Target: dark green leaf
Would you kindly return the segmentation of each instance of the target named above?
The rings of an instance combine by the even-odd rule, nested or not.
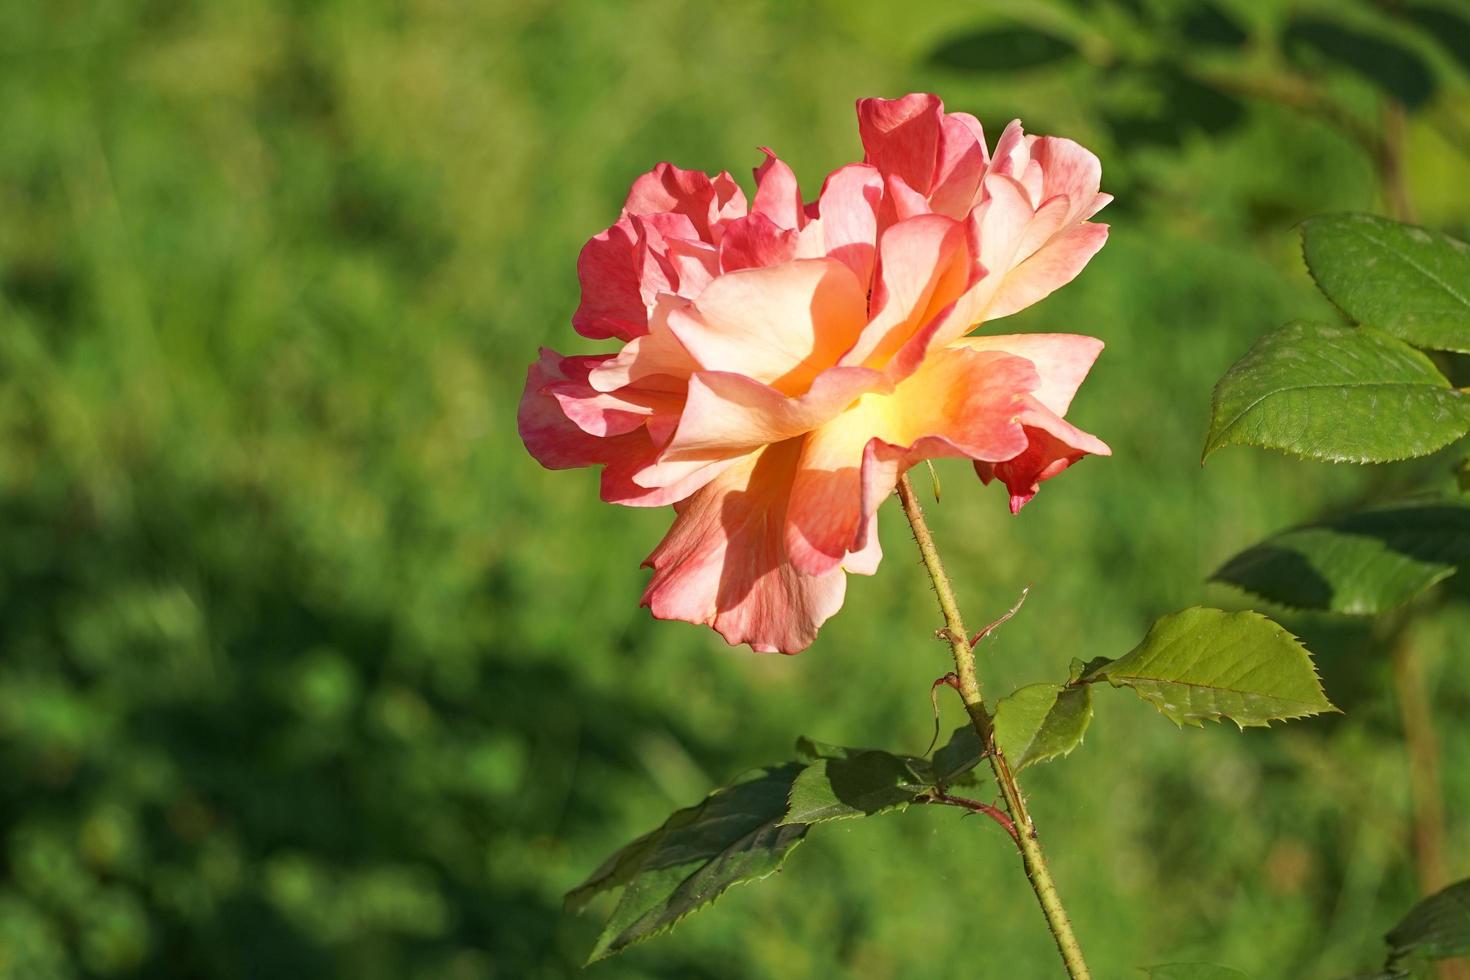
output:
[[[1076,684],[1085,676],[1094,672],[1104,665],[1112,662],[1112,658],[1096,657],[1084,662],[1079,658],[1072,658],[1069,670],[1069,684]]]
[[[1387,8],[1389,12],[1414,23],[1429,37],[1436,41],[1450,56],[1458,61],[1463,69],[1470,71],[1470,19],[1456,13],[1442,5],[1422,3],[1402,5],[1396,4]]]
[[[1470,398],[1450,385],[1425,355],[1396,339],[1372,330],[1296,322],[1265,336],[1221,378],[1214,391],[1212,421],[1205,448],[1205,456],[1228,444],[1245,444],[1282,450],[1312,459],[1339,462],[1385,462],[1433,453],[1470,431]]]
[[[1003,25],[964,33],[945,40],[931,53],[930,60],[938,66],[979,73],[1010,73],[1057,64],[1076,56],[1076,49],[1070,42],[1027,26]]]
[[[1303,250],[1309,269],[1324,293],[1352,319],[1422,348],[1470,352],[1470,246],[1442,234],[1369,214],[1337,214],[1312,218],[1302,225]]]
[[[925,762],[877,750],[866,750],[844,758],[822,758],[806,768],[796,777],[789,794],[789,803],[781,820],[782,825],[805,825],[840,819],[868,816],[904,807],[929,789],[931,783]]]
[[[1282,37],[1282,47],[1292,61],[1309,70],[1323,64],[1346,68],[1411,108],[1417,108],[1430,100],[1438,84],[1435,75],[1417,51],[1381,34],[1360,32],[1335,21],[1319,17],[1303,17],[1292,21]]]
[[[1230,13],[1208,0],[1196,0],[1184,8],[1181,31],[1186,40],[1201,47],[1241,48],[1250,37],[1244,26]]]
[[[1470,878],[1452,885],[1421,901],[1386,936],[1390,948],[1389,965],[1390,971],[1412,958],[1439,959],[1470,954]]]
[[[1091,682],[1106,680],[1116,687],[1127,686],[1177,724],[1201,727],[1203,720],[1229,718],[1242,728],[1336,710],[1325,696],[1308,653],[1295,636],[1262,615],[1248,611],[1229,613],[1215,609],[1195,607],[1160,618],[1137,648],[1117,660],[1102,664],[1084,679]]]
[[[789,764],[755,772],[711,794],[701,803],[675,812],[663,825],[617,853],[581,885],[567,894],[568,905],[577,908],[598,892],[623,886],[623,891],[588,960],[601,959],[673,927],[681,918],[712,902],[733,885],[762,878],[774,873],[807,833],[805,824],[782,825],[780,821],[801,765]]]
[[[972,725],[965,725],[955,730],[949,742],[934,752],[932,759],[932,771],[935,782],[942,785],[954,783],[975,768],[985,758],[985,749]]]
[[[1081,742],[1093,715],[1091,691],[1087,686],[1066,687],[1043,683],[1022,687],[997,703],[994,718],[995,741],[1014,771],[1068,754]]]
[[[1282,532],[1233,557],[1212,577],[1284,606],[1353,614],[1377,614],[1406,602],[1470,562],[1470,507],[1447,499],[1385,506]]]

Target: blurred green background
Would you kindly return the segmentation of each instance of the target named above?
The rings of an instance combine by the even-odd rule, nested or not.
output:
[[[1372,155],[1341,124],[1252,79],[1308,78],[1373,130],[1385,88],[1411,108],[1402,149],[1420,220],[1463,236],[1470,228],[1470,39],[1464,7],[1150,2],[1039,3],[1018,23],[990,4],[941,2],[588,2],[51,0],[0,4],[0,977],[536,978],[574,975],[598,927],[595,917],[562,918],[559,898],[613,848],[747,767],[787,757],[795,735],[920,752],[930,737],[929,683],[948,668],[936,613],[897,512],[884,511],[885,564],[876,578],[851,578],[847,606],[796,659],[728,649],[710,630],[653,621],[636,604],[669,514],[600,505],[594,472],[543,472],[518,444],[514,409],[536,345],[591,352],[570,330],[580,244],[613,220],[630,180],[660,160],[748,177],[760,144],[775,147],[814,195],[824,172],[859,155],[853,99],[931,89],[998,132],[1008,119],[1079,139],[1102,156],[1113,238],[1076,283],[997,329],[1084,331],[1109,344],[1071,416],[1114,446],[1115,457],[1082,463],[1012,519],[1002,493],[949,464],[932,518],[971,621],[984,622],[1033,585],[1024,611],[989,643],[988,690],[1063,676],[1069,659],[1125,652],[1158,614],[1201,601],[1237,608],[1244,598],[1202,582],[1221,560],[1270,531],[1350,500],[1439,478],[1450,462],[1359,472],[1234,449],[1198,466],[1212,383],[1255,337],[1292,316],[1332,317],[1303,270],[1292,224],[1320,210],[1386,209]],[[1243,734],[1220,726],[1180,732],[1126,692],[1103,692],[1086,745],[1026,778],[1054,870],[1098,977],[1161,961],[1209,959],[1268,977],[1327,977],[1377,962],[1381,934],[1414,899],[1405,757],[1383,652],[1370,624],[1287,618],[1317,649],[1328,692],[1347,715]],[[991,823],[918,811],[818,829],[776,880],[737,889],[675,933],[587,971],[589,977],[1050,977],[1055,955],[1012,849]],[[1470,874],[1470,681],[1463,661],[1470,615],[1441,591],[1417,626],[1440,723],[1454,872]]]

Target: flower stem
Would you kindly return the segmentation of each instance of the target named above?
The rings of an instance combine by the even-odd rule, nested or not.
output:
[[[1000,787],[1006,810],[1016,825],[1017,839],[1023,865],[1070,977],[1074,980],[1090,980],[1091,976],[1047,865],[1034,824],[1009,764],[994,741],[991,716],[986,709],[976,673],[974,656],[953,589],[908,477],[899,478],[897,490],[923,561],[932,581],[946,625],[941,634],[950,644],[958,680],[957,688],[977,734],[988,750],[988,759]]]

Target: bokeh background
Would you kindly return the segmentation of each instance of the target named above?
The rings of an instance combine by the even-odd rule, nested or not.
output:
[[[930,595],[896,511],[884,513],[881,573],[851,579],[847,606],[799,658],[730,650],[709,630],[653,621],[636,604],[669,514],[600,505],[593,472],[543,472],[518,444],[514,408],[537,345],[596,350],[570,331],[580,244],[613,220],[630,180],[661,159],[742,178],[772,145],[815,193],[825,172],[859,155],[853,99],[932,89],[997,132],[1010,118],[1082,141],[1102,156],[1113,238],[1078,281],[1004,327],[1089,332],[1109,345],[1071,414],[1116,451],[1076,467],[1016,518],[962,466],[942,466],[943,502],[929,509],[971,621],[984,622],[1033,586],[1022,613],[987,645],[989,691],[1062,676],[1070,658],[1124,653],[1157,615],[1198,601],[1239,608],[1247,599],[1204,580],[1223,559],[1272,530],[1370,495],[1442,481],[1452,459],[1360,472],[1231,448],[1199,467],[1211,384],[1256,336],[1294,316],[1333,317],[1303,270],[1292,225],[1316,211],[1389,209],[1374,133],[1388,132],[1419,220],[1462,236],[1470,229],[1470,14],[1452,3],[1057,2],[620,2],[50,0],[0,4],[0,977],[548,979],[576,974],[599,923],[560,914],[560,896],[615,847],[745,768],[787,757],[796,735],[921,752],[931,735],[929,684],[948,664]],[[1025,780],[1064,896],[1098,977],[1129,977],[1137,965],[1199,958],[1281,978],[1336,976],[1379,960],[1381,934],[1415,898],[1407,765],[1379,624],[1286,617],[1317,651],[1328,691],[1347,714],[1266,731],[1178,730],[1126,692],[1103,691],[1085,746]],[[1055,954],[1010,846],[989,822],[917,811],[819,828],[777,879],[735,890],[673,934],[587,970],[587,978],[1053,976]],[[1452,585],[1423,602],[1415,629],[1439,726],[1453,872],[1470,874],[1470,620]]]

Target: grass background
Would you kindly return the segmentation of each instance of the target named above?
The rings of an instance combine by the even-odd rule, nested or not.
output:
[[[545,978],[575,975],[598,923],[560,915],[560,895],[616,846],[745,768],[787,756],[795,735],[919,752],[930,738],[929,682],[947,669],[933,605],[896,510],[883,513],[884,568],[850,582],[847,606],[796,659],[729,650],[711,631],[652,621],[636,604],[667,515],[598,504],[593,472],[543,472],[518,444],[514,409],[536,345],[596,350],[571,332],[577,249],[612,219],[631,179],[661,159],[748,178],[760,145],[774,146],[814,195],[824,172],[858,155],[853,99],[932,89],[997,132],[1011,116],[1094,147],[1102,155],[1113,238],[1077,282],[1004,327],[1093,333],[1109,346],[1070,415],[1115,448],[1050,485],[1018,519],[961,466],[943,465],[944,499],[930,514],[971,621],[984,622],[1032,585],[1024,611],[987,645],[988,690],[1062,676],[1071,657],[1119,656],[1157,615],[1198,601],[1239,608],[1244,598],[1203,581],[1223,559],[1271,530],[1372,493],[1441,478],[1450,460],[1363,472],[1231,449],[1199,467],[1211,384],[1257,335],[1293,316],[1333,317],[1304,272],[1291,225],[1319,210],[1383,210],[1371,160],[1329,124],[1264,101],[1193,104],[1166,81],[1117,68],[1123,57],[1241,65],[1307,5],[1222,3],[1249,40],[1129,30],[1139,16],[1175,24],[1178,5],[1142,2],[1038,6],[1081,54],[1033,65],[1006,43],[936,64],[930,53],[1000,14],[985,4],[578,2],[57,2],[0,5],[0,897],[0,977]],[[1094,729],[1071,759],[1028,773],[1027,786],[1065,899],[1099,978],[1164,960],[1211,959],[1266,977],[1330,977],[1376,962],[1382,933],[1414,899],[1405,760],[1383,652],[1370,624],[1286,618],[1317,649],[1328,692],[1347,714],[1244,735],[1223,727],[1179,732],[1126,692],[1101,691]],[[993,824],[920,811],[818,829],[776,880],[736,890],[674,934],[586,971],[589,977],[1051,976],[1049,939],[1009,845]],[[1466,160],[1444,135],[1466,125],[1454,43],[1403,37],[1437,81],[1409,121],[1409,185],[1424,222],[1463,235],[1470,227]],[[1441,725],[1454,872],[1470,874],[1470,704],[1464,603],[1431,601],[1417,628]],[[1373,119],[1373,80],[1310,60],[1306,65]]]

